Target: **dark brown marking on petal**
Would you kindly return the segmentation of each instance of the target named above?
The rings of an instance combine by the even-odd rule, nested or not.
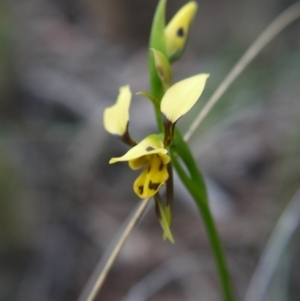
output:
[[[142,185],[138,187],[140,195],[141,194],[143,194],[144,187]]]
[[[148,187],[150,190],[157,190],[159,187],[161,183],[154,183],[150,180]]]
[[[154,148],[150,146],[146,148],[146,151],[150,151],[155,149]]]
[[[159,166],[159,171],[162,171],[164,167],[164,164],[162,160],[161,161],[161,162]]]
[[[177,36],[180,37],[184,37],[184,30],[182,27],[178,29],[177,32]]]
[[[149,163],[148,170],[148,174],[151,170],[151,165]]]

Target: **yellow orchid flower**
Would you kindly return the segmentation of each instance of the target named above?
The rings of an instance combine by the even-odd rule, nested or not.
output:
[[[128,128],[129,116],[128,112],[131,99],[131,93],[128,85],[120,88],[120,92],[116,104],[108,108],[104,112],[104,125],[106,130],[111,133],[122,136],[122,140],[133,147],[127,153],[120,157],[116,158],[111,158],[109,162],[110,164],[124,161],[128,161],[130,168],[134,170],[145,167],[143,171],[135,181],[133,187],[136,194],[141,198],[151,197],[155,195],[161,186],[166,182],[169,177],[167,169],[167,165],[170,161],[167,149],[172,142],[174,126],[178,119],[189,111],[199,98],[204,88],[206,81],[209,76],[208,74],[199,74],[186,79],[179,82],[170,87],[163,96],[160,107],[161,111],[166,117],[168,122],[165,123],[165,137],[161,134],[152,134],[143,139],[140,143],[136,144],[131,138],[128,132]]]
[[[155,195],[160,188],[167,180],[169,176],[167,169],[167,165],[170,161],[170,158],[167,153],[168,151],[164,148],[163,141],[161,135],[157,134],[152,134],[143,139],[142,141],[132,148],[124,155],[121,157],[115,158],[111,158],[109,162],[110,164],[123,161],[128,161],[129,165],[131,169],[136,170],[144,167],[143,171],[140,175],[135,181],[133,187],[136,194],[141,198],[151,197]]]
[[[144,168],[142,172],[134,182],[133,189],[139,198],[150,198],[154,196],[160,224],[163,230],[163,238],[174,242],[172,234],[170,230],[171,218],[171,208],[170,204],[162,205],[158,191],[168,181],[172,181],[172,177],[169,177],[168,166],[170,163],[170,158],[168,154],[168,149],[172,142],[175,124],[179,118],[188,112],[193,106],[201,95],[209,75],[207,74],[199,74],[186,79],[179,82],[170,87],[165,93],[161,101],[160,106],[161,113],[165,115],[166,119],[164,123],[164,134],[153,134],[146,137],[138,144],[131,138],[128,131],[129,113],[128,113],[131,100],[131,93],[128,85],[121,87],[119,95],[115,104],[104,111],[104,127],[110,133],[120,136],[124,142],[133,147],[126,153],[120,157],[111,158],[109,162],[111,164],[118,162],[128,161],[129,167],[134,170]],[[159,104],[155,98],[149,93],[143,92],[142,94],[150,98],[154,103],[158,110]],[[158,63],[162,63],[159,58]]]
[[[132,94],[128,85],[122,86],[119,90],[119,94],[116,103],[110,107],[105,109],[104,114],[104,126],[106,130],[110,133],[114,135],[123,136],[127,131],[129,119],[129,109],[131,101]]]
[[[188,38],[189,30],[192,21],[196,13],[198,4],[194,1],[190,1],[180,9],[167,25],[165,29],[165,37],[167,49],[167,53],[170,60],[173,61],[177,60],[182,54],[186,44]]]
[[[161,102],[161,111],[172,124],[175,124],[178,119],[189,111],[195,104],[202,93],[206,83],[206,81],[210,74],[200,74],[188,78],[181,81],[175,84],[168,89],[164,95]]]

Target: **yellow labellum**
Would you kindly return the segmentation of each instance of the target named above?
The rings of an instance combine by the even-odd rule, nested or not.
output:
[[[167,180],[169,176],[167,169],[167,165],[164,163],[160,154],[156,154],[147,156],[147,163],[143,171],[140,175],[135,181],[133,187],[136,194],[141,198],[151,197],[155,195],[160,188]]]
[[[182,7],[171,20],[168,24],[165,29],[165,34],[167,50],[167,54],[171,61],[178,59],[181,55],[185,47],[188,37],[190,25],[196,13],[197,9],[197,2],[191,1]]]
[[[131,101],[132,93],[131,95],[130,87],[127,85],[120,88],[118,97],[116,103],[112,106],[104,110],[104,126],[107,131],[112,134],[117,135],[123,136],[126,132],[129,120],[129,109]]]
[[[170,88],[167,91],[163,97],[161,103],[161,109],[162,113],[166,116],[168,120],[174,123],[182,116],[188,112],[194,105],[197,101],[201,94],[205,86],[207,78],[209,77],[209,74],[200,74],[188,78],[181,81],[175,84]]]

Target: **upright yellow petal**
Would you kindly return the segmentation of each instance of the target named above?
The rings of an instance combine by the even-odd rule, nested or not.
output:
[[[111,158],[109,162],[110,164],[122,161],[127,161],[136,159],[143,156],[159,153],[163,154],[167,154],[167,150],[164,147],[162,139],[160,135],[156,134],[152,134],[143,139],[140,143],[133,147],[125,154],[121,157],[115,158]],[[133,169],[135,169],[135,165],[133,162]]]
[[[197,2],[191,1],[182,7],[171,20],[168,24],[165,29],[165,34],[167,50],[167,53],[170,60],[173,61],[179,58],[183,52],[188,38],[189,31],[190,25],[196,13],[197,9]]]
[[[161,103],[161,109],[162,113],[166,116],[168,120],[174,123],[182,116],[188,112],[194,105],[197,101],[201,94],[205,86],[207,78],[209,77],[209,74],[200,74],[188,78],[179,82],[175,84],[170,88],[167,91],[163,97]]]
[[[123,136],[126,132],[129,120],[129,109],[131,101],[132,94],[128,85],[120,88],[118,97],[116,103],[112,106],[104,110],[104,126],[107,131],[112,134],[117,135]]]

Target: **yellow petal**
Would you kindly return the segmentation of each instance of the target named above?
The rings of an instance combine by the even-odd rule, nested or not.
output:
[[[129,160],[129,167],[134,170],[140,169],[141,168],[146,165],[149,161],[149,156],[145,155],[147,156],[143,156],[135,159]]]
[[[162,160],[164,164],[168,164],[170,162],[170,158],[169,155],[161,153],[159,153],[159,155]]]
[[[162,113],[166,116],[168,120],[174,123],[182,116],[188,112],[194,105],[202,93],[205,86],[206,81],[210,74],[200,74],[188,78],[179,82],[175,84],[170,88],[167,91],[163,97],[161,103],[161,109]]]
[[[136,159],[143,156],[160,153],[160,154],[165,155],[164,160],[170,160],[169,156],[165,154],[167,154],[167,150],[164,148],[162,139],[160,135],[156,134],[152,134],[143,139],[141,142],[129,150],[126,154],[121,157],[115,158],[111,158],[109,162],[110,164],[122,161],[127,161]],[[134,162],[133,165],[134,167]]]
[[[165,34],[167,49],[168,56],[172,62],[173,61],[179,58],[183,52],[188,38],[189,31],[190,25],[196,13],[197,9],[197,2],[191,1],[182,7],[170,21],[165,29]]]
[[[112,106],[104,110],[104,126],[107,131],[112,134],[117,135],[123,136],[126,132],[129,120],[129,109],[131,101],[132,94],[128,85],[120,88],[118,97],[116,103]]]
[[[142,173],[135,181],[133,186],[136,194],[141,198],[152,197],[166,181],[169,177],[167,167],[163,162],[159,154],[152,155],[148,164]]]

